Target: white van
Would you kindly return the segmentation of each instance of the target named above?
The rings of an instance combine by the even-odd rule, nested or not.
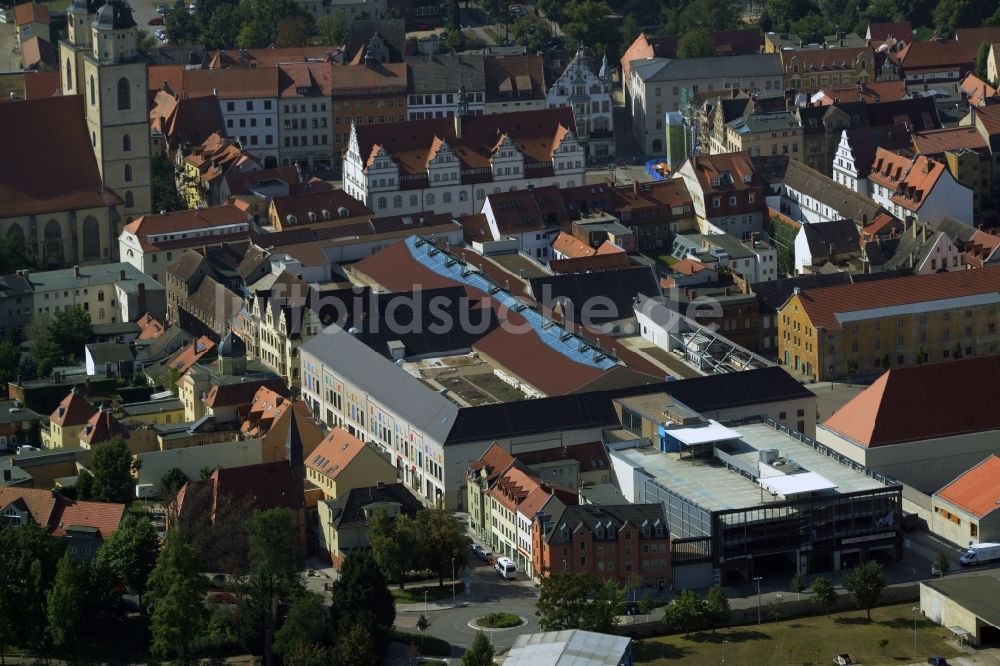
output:
[[[499,557],[495,564],[495,568],[501,577],[508,579],[513,579],[516,575],[516,567],[514,562],[510,559],[506,557]]]

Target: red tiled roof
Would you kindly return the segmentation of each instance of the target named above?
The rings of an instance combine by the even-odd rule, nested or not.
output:
[[[868,35],[872,42],[884,42],[891,37],[898,41],[909,43],[913,38],[912,27],[910,21],[902,21],[900,22],[888,22],[870,23],[868,27]]]
[[[276,48],[242,49],[238,51],[212,51],[205,53],[206,67],[210,69],[231,68],[271,68],[276,67],[283,63],[300,63],[309,62],[313,64],[325,62],[328,69],[338,47],[327,45],[316,46]]]
[[[53,527],[52,535],[57,537],[64,536],[70,528],[79,527],[96,528],[102,539],[108,539],[118,528],[126,513],[126,508],[124,504],[116,503],[106,503],[90,501],[67,501],[59,503],[50,523]]]
[[[457,221],[462,225],[463,233],[463,239],[465,243],[482,242],[492,240],[492,235],[486,215],[480,213],[476,214],[458,216]]]
[[[151,65],[148,69],[147,82],[148,80],[148,89],[152,92],[159,91],[167,87],[176,95],[180,95],[183,91],[183,79],[185,68],[181,65]]]
[[[280,72],[279,83],[279,96],[283,98],[308,97],[313,96],[330,97],[332,88],[332,66],[328,63],[284,63],[277,65]]]
[[[150,241],[148,237],[166,234],[178,234],[197,231],[215,227],[233,225],[242,223],[249,224],[247,213],[232,205],[225,205],[157,214],[151,214],[142,216],[125,225],[123,231],[136,235],[143,250],[154,251],[161,247],[163,243]],[[194,241],[219,240],[219,236],[201,236],[188,239]],[[200,244],[193,241],[194,246]]]
[[[971,126],[957,126],[948,128],[911,133],[911,140],[916,151],[926,155],[938,155],[950,150],[969,149],[983,152],[988,156],[989,146],[975,127]]]
[[[829,329],[841,329],[835,314],[954,298],[970,295],[1000,293],[1000,267],[974,270],[907,276],[890,279],[803,290],[799,296],[801,304],[814,326]]]
[[[994,454],[958,477],[936,493],[937,496],[979,518],[1000,509],[1000,456]]]
[[[220,99],[247,98],[277,98],[279,90],[279,70],[275,68],[240,68],[225,70],[199,69],[185,69],[182,74],[181,89],[173,91],[178,94],[182,92],[194,96],[214,95]]]
[[[595,272],[625,268],[631,265],[627,254],[621,252],[617,253],[565,259],[554,259],[549,261],[549,268],[555,273],[570,273]]]
[[[216,469],[210,480],[214,487],[214,494],[216,503],[219,496],[228,495],[237,502],[249,497],[253,498],[252,505],[255,510],[265,510],[281,507],[293,509],[301,508],[304,503],[303,487],[296,476],[287,460],[237,467]]]
[[[241,426],[241,431],[251,437],[259,437],[266,433],[274,421],[283,414],[289,405],[297,404],[265,386],[260,386],[254,396],[246,419]]]
[[[85,122],[83,97],[77,94],[39,99],[6,102],[0,105],[0,127],[17,128],[17,132],[6,132],[4,149],[9,154],[18,156],[16,160],[4,160],[0,166],[0,211],[4,218],[121,205],[121,201],[114,193],[104,188],[91,145],[90,134]]]
[[[79,436],[81,442],[92,446],[107,441],[116,436],[128,437],[128,432],[120,422],[113,416],[109,410],[98,410],[87,422],[81,430]]]
[[[50,42],[37,36],[22,41],[21,46],[22,66],[24,70],[33,70],[43,66],[54,67],[57,63],[55,50]]]
[[[576,460],[580,465],[580,472],[584,473],[600,469],[608,469],[611,464],[603,442],[590,442],[568,446],[559,446],[528,452],[519,453],[516,458],[529,467],[535,465],[562,460]]]
[[[687,258],[677,262],[671,266],[671,270],[677,273],[688,276],[696,274],[705,270],[709,270],[709,267],[700,261],[691,258]]]
[[[780,52],[782,64],[787,74],[793,74],[794,66],[799,65],[798,73],[804,75],[816,72],[836,72],[856,69],[860,60],[864,59],[870,63],[872,59],[872,51],[870,47],[844,47],[828,49],[819,49],[784,51]]]
[[[970,61],[974,61],[981,43],[985,42],[989,43],[1000,42],[1000,26],[995,26],[991,27],[961,28],[956,30],[955,41],[965,53]]]
[[[289,390],[281,379],[266,379],[264,380],[255,380],[237,383],[220,385],[213,385],[204,399],[206,406],[213,408],[228,406],[245,407],[243,411],[247,412],[252,404],[257,391],[261,387],[267,387],[272,391],[287,398],[290,394]]]
[[[911,157],[879,147],[876,152],[869,179],[895,192],[891,199],[902,207],[915,211],[920,208],[933,188],[946,171],[945,164],[922,154]],[[927,146],[939,145],[948,140],[947,136],[939,140],[932,135]],[[960,133],[950,137],[955,140],[964,135]]]
[[[562,231],[558,235],[554,240],[552,244],[552,249],[568,258],[578,258],[589,257],[594,255],[598,252],[589,245],[566,232]]]
[[[491,486],[494,480],[504,473],[514,462],[514,458],[504,449],[497,442],[493,442],[479,459],[469,464],[469,469],[475,471],[486,469],[487,473],[487,485]]]
[[[549,163],[565,135],[576,130],[570,108],[547,109],[466,117],[463,122],[460,139],[456,136],[454,119],[440,118],[357,126],[357,139],[360,153],[366,166],[370,166],[381,148],[400,166],[400,175],[418,175],[427,173],[429,163],[446,142],[464,168],[489,168],[491,159],[505,139],[509,138],[524,156],[527,163]]]
[[[50,17],[48,5],[32,2],[19,4],[14,6],[14,15],[16,26],[23,26],[33,23],[50,24]]]
[[[187,346],[178,353],[168,365],[169,368],[177,370],[181,377],[198,361],[209,352],[215,349],[216,345],[212,340],[203,335],[199,338],[194,343]]]
[[[52,536],[63,537],[70,527],[80,527],[97,528],[102,539],[107,539],[118,527],[125,514],[125,504],[70,500],[50,490],[9,487],[0,487],[0,509],[14,502],[20,501],[36,523],[50,528]]]
[[[85,424],[97,411],[75,387],[60,403],[50,416],[50,421],[64,427]]]
[[[154,317],[148,313],[140,318],[136,323],[140,327],[141,331],[138,337],[139,340],[154,339],[160,337],[165,329],[163,325]]]
[[[332,429],[312,452],[305,461],[306,466],[331,479],[336,479],[350,464],[353,460],[366,446],[365,442],[352,435],[340,426]]]
[[[487,195],[489,209],[493,214],[499,233],[503,235],[530,232],[558,226],[569,227],[570,220],[556,185],[530,189],[516,190]]]
[[[24,98],[27,100],[32,100],[57,96],[61,93],[61,81],[59,71],[34,71],[32,72],[26,72],[23,79],[24,89]]]
[[[972,69],[973,61],[959,43],[953,40],[933,40],[925,42],[910,42],[899,51],[888,55],[890,59],[906,70],[935,70],[940,68],[958,66]]]
[[[409,81],[408,69],[405,63],[378,63],[373,66],[369,66],[365,64],[347,64],[335,68],[331,85],[333,97],[337,98],[357,94],[370,95],[369,89],[375,88],[385,92],[396,92],[400,94],[405,94]]]
[[[760,186],[761,180],[756,174],[747,151],[712,155],[703,155],[692,157],[689,161],[704,194],[721,193],[729,193],[737,190]],[[721,177],[728,172],[731,176],[731,181],[727,182]],[[750,175],[750,183],[745,183],[744,177]],[[719,185],[713,185],[713,179],[719,179]]]
[[[867,448],[913,441],[926,440],[1000,429],[1000,411],[995,408],[993,397],[995,387],[1000,379],[1000,356],[985,356],[891,369],[832,415],[821,427],[846,437]],[[978,273],[995,269],[977,269],[962,273]],[[891,283],[895,279],[880,281]]]
[[[523,54],[525,55],[489,56],[484,59],[484,70],[487,102],[518,101],[526,101],[545,98],[545,85],[543,57],[539,54]]]
[[[883,101],[894,101],[903,99],[906,95],[905,81],[880,81],[855,85],[828,87],[822,87],[818,92],[823,96],[818,99],[813,95],[814,103],[829,105],[854,101],[874,102]]]
[[[623,253],[623,249],[614,243],[606,239],[596,250],[596,254],[601,256],[605,255]]]
[[[964,92],[968,95],[970,103],[977,106],[983,104],[986,99],[996,96],[998,92],[996,88],[979,78],[974,73],[969,73],[961,83],[960,86]],[[994,45],[995,49],[1000,47]]]
[[[273,210],[280,220],[283,227],[298,226],[311,224],[310,213],[314,215],[316,223],[342,218],[373,217],[375,212],[339,188],[324,191],[312,192],[273,198],[271,205]],[[287,220],[289,214],[297,220],[293,223]],[[341,214],[341,208],[345,214]]]

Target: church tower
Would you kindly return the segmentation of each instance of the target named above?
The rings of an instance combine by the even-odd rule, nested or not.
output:
[[[84,98],[85,113],[93,148],[105,186],[115,192],[124,202],[123,213],[125,222],[152,211],[151,162],[147,101],[147,63],[138,49],[137,27],[130,8],[121,0],[74,0],[68,11],[69,38],[59,45],[64,94],[81,94]]]

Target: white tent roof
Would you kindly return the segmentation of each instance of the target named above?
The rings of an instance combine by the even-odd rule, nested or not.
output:
[[[805,472],[803,473],[761,478],[760,483],[765,489],[783,496],[788,496],[825,490],[836,489],[837,485],[825,477],[815,472]]]

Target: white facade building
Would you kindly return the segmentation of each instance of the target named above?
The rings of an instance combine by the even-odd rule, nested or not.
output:
[[[568,108],[471,117],[461,114],[453,118],[429,119],[380,125],[352,126],[344,164],[344,190],[380,215],[438,211],[459,215],[480,213],[488,193],[550,185],[573,187],[585,183],[585,158],[583,148],[576,139],[572,116]]]
[[[585,148],[590,159],[597,160],[608,160],[614,153],[612,86],[611,70],[605,55],[599,67],[593,56],[581,46],[562,74],[547,91],[546,102],[549,108],[568,107],[572,109],[577,131],[577,139]]]
[[[937,223],[948,216],[970,225],[974,224],[973,211],[973,191],[955,180],[945,164],[923,155],[912,156],[892,152],[879,147],[869,177],[871,198],[899,219],[911,216],[924,223]]]

